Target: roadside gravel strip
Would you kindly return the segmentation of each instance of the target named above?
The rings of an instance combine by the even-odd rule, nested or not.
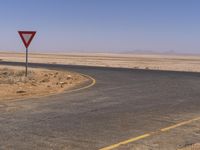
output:
[[[81,75],[77,73],[66,71],[58,71],[54,70],[42,69],[29,68],[28,77],[25,77],[25,72],[23,67],[16,67],[6,66],[0,65],[0,96],[1,94],[0,100],[16,99],[23,98],[29,98],[37,96],[47,95],[59,93],[73,89],[86,82],[88,82],[89,78],[85,76]]]

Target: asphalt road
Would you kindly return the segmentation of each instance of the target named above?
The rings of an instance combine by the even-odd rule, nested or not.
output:
[[[21,150],[44,149],[89,150],[96,150],[119,142],[131,138],[169,126],[181,121],[188,120],[195,117],[199,117],[200,113],[200,74],[196,73],[190,73],[166,71],[161,71],[139,70],[113,68],[58,65],[36,64],[31,64],[31,66],[38,67],[43,67],[51,69],[59,69],[75,71],[89,75],[96,79],[96,84],[92,87],[84,90],[47,97],[7,102],[0,102],[0,149],[17,149]],[[0,62],[0,64],[21,65],[23,63],[10,63]],[[171,145],[171,150],[178,145],[175,140]],[[129,145],[123,149],[130,149],[134,145]],[[197,138],[189,140],[195,140],[190,142],[196,142]]]

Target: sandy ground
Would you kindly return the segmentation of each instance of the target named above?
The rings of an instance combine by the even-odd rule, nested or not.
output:
[[[84,53],[69,53],[67,54],[30,54],[29,57],[29,61],[32,62],[44,63],[63,64],[77,65],[100,66],[113,67],[134,68],[143,69],[164,70],[187,71],[196,72],[200,72],[200,56],[196,56],[188,55],[189,56],[181,55],[160,55],[132,54],[118,54],[88,53],[82,54]],[[0,60],[5,61],[13,61],[24,62],[25,58],[24,54],[16,53],[2,53],[1,51],[0,56]]]
[[[28,76],[26,79],[25,74],[25,70],[23,67],[16,67],[6,66],[0,65],[0,100],[14,99],[21,98],[33,97],[38,96],[52,94],[62,92],[65,90],[72,88],[78,85],[87,81],[88,79],[76,73],[60,71],[55,71],[44,69],[37,69],[29,68]]]

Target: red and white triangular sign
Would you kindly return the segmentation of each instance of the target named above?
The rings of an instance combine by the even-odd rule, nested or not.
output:
[[[18,31],[19,34],[26,48],[28,48],[30,44],[36,33],[35,31]]]

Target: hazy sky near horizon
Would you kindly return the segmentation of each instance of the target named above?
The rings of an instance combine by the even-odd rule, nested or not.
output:
[[[0,50],[5,51],[12,51],[23,52],[24,48],[17,32],[19,30],[36,30],[37,33],[30,47],[30,51],[37,52],[65,52],[72,51],[76,52],[85,51],[112,52],[139,50],[150,50],[162,52],[173,50],[179,53],[200,53],[200,0],[0,0]]]

